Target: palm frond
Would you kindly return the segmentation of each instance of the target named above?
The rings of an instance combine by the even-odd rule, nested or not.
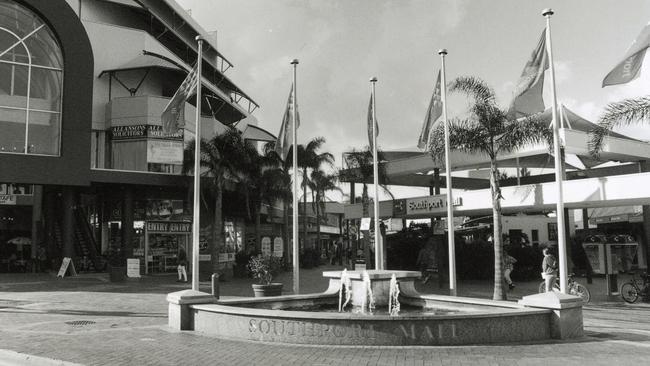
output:
[[[600,117],[598,122],[598,126],[591,131],[591,136],[589,144],[590,151],[593,156],[597,156],[602,149],[605,136],[615,127],[628,125],[638,123],[648,122],[650,118],[650,96],[626,99],[618,102],[608,104],[604,112]]]
[[[538,143],[544,141],[548,143],[549,149],[553,149],[553,131],[549,127],[547,122],[536,116],[530,116],[523,119],[508,121],[505,126],[505,131],[496,138],[497,153],[506,153],[511,152],[529,144]]]
[[[462,76],[464,77],[459,77],[452,81],[449,88],[450,92],[461,92],[475,99],[476,104],[495,104],[495,92],[480,78],[468,76]]]

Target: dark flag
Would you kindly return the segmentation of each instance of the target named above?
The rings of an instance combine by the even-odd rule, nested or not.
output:
[[[176,133],[179,129],[184,128],[185,123],[184,112],[184,105],[186,100],[195,93],[197,85],[197,68],[196,64],[190,71],[181,85],[174,95],[170,100],[164,110],[161,116],[163,131],[166,134]]]
[[[423,124],[421,133],[419,137],[417,146],[420,150],[425,150],[429,147],[430,135],[432,132],[434,124],[439,117],[441,116],[442,112],[441,89],[441,73],[439,71],[433,94],[431,98]]]
[[[544,81],[544,72],[548,69],[549,65],[546,46],[546,30],[544,30],[536,47],[533,51],[530,58],[527,62],[522,73],[514,92],[514,98],[509,108],[508,115],[512,118],[518,118],[544,111],[545,109],[542,92]]]
[[[284,160],[285,160],[290,149],[293,143],[292,138],[294,97],[294,87],[292,86],[285,110],[279,134],[276,141],[275,148],[276,153]],[[300,127],[300,119],[299,114],[297,111],[297,102],[296,105],[296,128]]]

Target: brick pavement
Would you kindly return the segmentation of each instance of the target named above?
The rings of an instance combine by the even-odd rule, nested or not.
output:
[[[610,365],[615,362],[623,365],[644,363],[650,356],[650,305],[641,303],[630,305],[608,299],[602,294],[603,283],[600,279],[590,286],[595,299],[584,311],[587,336],[577,341],[508,345],[445,347],[387,347],[293,346],[230,340],[198,335],[191,332],[174,332],[166,328],[166,293],[186,288],[186,284],[174,282],[174,276],[152,276],[122,284],[108,283],[105,275],[83,275],[76,278],[56,279],[53,275],[39,274],[16,275],[0,274],[0,348],[25,354],[88,365],[301,365],[492,365],[496,364],[523,365],[573,364]],[[323,291],[328,285],[319,273],[332,267],[322,267],[301,272],[301,287],[305,293]],[[249,279],[229,279],[221,284],[221,294],[228,296],[252,296]],[[491,298],[491,284],[479,281],[459,282],[459,294]],[[538,281],[520,284],[510,295],[514,299],[535,291]],[[446,292],[430,282],[419,289],[424,292]],[[279,277],[286,287],[291,288],[290,272]],[[210,283],[202,283],[205,291]],[[0,351],[0,366],[3,359]]]

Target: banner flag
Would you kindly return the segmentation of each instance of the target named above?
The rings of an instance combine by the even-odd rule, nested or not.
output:
[[[163,111],[161,116],[163,131],[166,134],[171,134],[176,133],[185,126],[184,107],[185,102],[196,92],[197,82],[197,66],[195,65],[190,71],[185,79],[180,86]]]
[[[293,143],[292,138],[293,121],[294,91],[294,86],[292,84],[281,126],[275,145],[275,151],[284,161]],[[296,104],[296,128],[300,127],[300,117],[297,108],[297,102]]]
[[[368,113],[367,117],[368,123],[367,128],[368,126],[368,134],[370,150],[372,151],[373,149],[373,96],[371,93],[371,95],[368,108]],[[374,121],[375,127],[375,136],[379,136],[379,129],[377,121]]]
[[[637,37],[626,53],[623,60],[617,65],[607,74],[602,83],[602,87],[627,83],[635,79],[639,76],[640,70],[647,50],[650,45],[650,23],[648,23]]]
[[[544,111],[545,109],[542,92],[544,81],[544,72],[548,69],[549,65],[546,46],[546,30],[544,30],[536,47],[533,51],[523,70],[517,85],[514,91],[514,98],[511,104],[507,115],[512,118],[518,118]]]
[[[441,85],[441,72],[439,71],[433,94],[431,98],[423,124],[421,133],[419,137],[417,145],[419,149],[424,150],[428,149],[431,136],[430,135],[434,130],[433,126],[436,121],[442,114]]]

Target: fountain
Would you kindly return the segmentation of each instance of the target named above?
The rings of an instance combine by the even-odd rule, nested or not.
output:
[[[391,316],[398,316],[400,311],[399,295],[400,291],[395,274],[393,274],[390,281],[389,302],[388,311]]]
[[[410,271],[371,270],[363,271],[325,271],[322,275],[330,280],[329,288],[324,293],[278,296],[261,298],[215,299],[209,294],[188,290],[169,294],[169,326],[178,330],[191,330],[224,338],[295,344],[358,345],[453,345],[539,341],[554,338],[564,339],[582,336],[582,302],[579,297],[553,292],[527,296],[518,303],[471,298],[421,294],[415,290],[415,282],[420,276],[420,272]]]

